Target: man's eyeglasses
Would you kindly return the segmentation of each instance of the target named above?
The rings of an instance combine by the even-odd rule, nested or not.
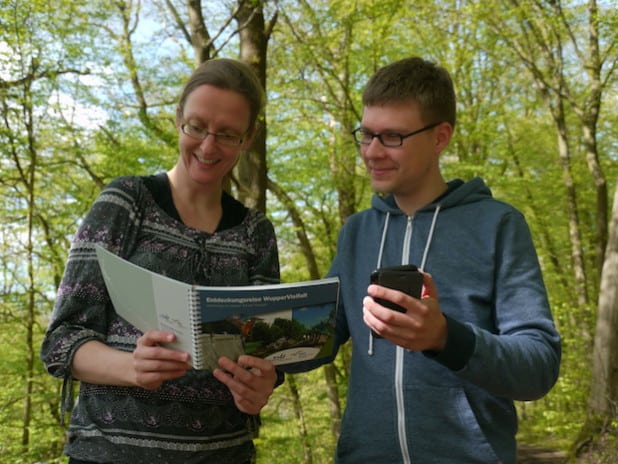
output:
[[[244,136],[241,136],[232,134],[209,132],[209,131],[187,123],[181,125],[181,129],[183,133],[195,139],[202,140],[206,139],[208,135],[212,135],[216,143],[228,146],[238,146],[242,144],[244,140]]]
[[[362,145],[370,145],[374,138],[378,138],[381,144],[386,147],[399,147],[403,145],[403,140],[417,134],[433,128],[442,123],[438,122],[423,127],[419,129],[406,134],[390,133],[374,133],[366,130],[360,127],[351,132],[356,142]]]

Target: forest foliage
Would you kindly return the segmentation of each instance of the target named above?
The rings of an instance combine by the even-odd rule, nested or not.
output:
[[[174,115],[179,88],[197,62],[205,56],[245,57],[248,26],[261,18],[267,108],[262,122],[265,159],[263,193],[267,212],[277,230],[283,279],[290,281],[324,276],[333,257],[338,231],[347,216],[367,206],[372,193],[350,133],[361,119],[360,95],[366,80],[378,67],[405,56],[418,55],[436,61],[451,71],[458,96],[458,120],[454,139],[440,161],[447,179],[482,176],[497,197],[513,204],[527,216],[537,246],[556,322],[563,339],[563,358],[560,379],[550,394],[536,402],[518,403],[521,442],[546,445],[574,453],[583,448],[581,424],[602,413],[604,431],[617,430],[616,404],[590,401],[591,385],[599,380],[593,361],[603,265],[609,248],[612,205],[618,172],[618,13],[612,1],[452,0],[419,1],[409,0],[229,0],[219,1],[137,0],[6,0],[0,10],[0,340],[4,352],[0,365],[0,456],[12,463],[61,462],[65,426],[59,412],[61,381],[46,375],[38,358],[39,346],[52,309],[73,232],[103,185],[118,175],[154,173],[172,167],[177,155]],[[345,395],[350,346],[339,355],[333,369],[289,376],[263,412],[263,428],[257,442],[260,463],[330,463]],[[249,202],[254,199],[245,184],[254,180],[241,170],[230,188]],[[198,7],[207,30],[197,35],[188,6]],[[613,398],[618,398],[618,379],[613,378]],[[618,328],[618,316],[613,321],[613,346]]]

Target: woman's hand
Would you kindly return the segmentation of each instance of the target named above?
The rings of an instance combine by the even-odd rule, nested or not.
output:
[[[253,415],[257,415],[267,403],[273,391],[277,378],[276,370],[272,362],[253,356],[241,355],[236,363],[227,357],[221,357],[218,361],[220,368],[213,371],[214,377],[227,386],[232,394],[237,408],[242,412]]]
[[[96,384],[134,387],[136,386],[151,390],[157,389],[163,381],[183,376],[190,369],[188,353],[167,348],[160,344],[175,341],[174,333],[159,331],[148,331],[138,339],[136,348],[132,353],[113,348],[97,340],[89,340],[78,348],[73,358],[72,366],[72,375],[78,380]]]
[[[183,376],[191,367],[189,364],[189,353],[164,347],[160,344],[173,342],[175,339],[175,335],[169,332],[153,330],[144,333],[137,341],[137,346],[133,353],[133,366],[135,373],[135,383],[136,385],[149,390],[155,390],[165,381]]]

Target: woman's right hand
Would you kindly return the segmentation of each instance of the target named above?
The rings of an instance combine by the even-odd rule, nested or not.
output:
[[[81,345],[76,351],[73,358],[71,368],[73,377],[78,380],[94,384],[134,387],[140,387],[151,390],[157,389],[166,380],[181,377],[192,367],[188,364],[189,354],[185,352],[164,347],[163,343],[173,342],[175,338],[173,333],[161,331],[148,331],[138,339],[136,348],[133,353],[122,351],[107,345],[97,340],[90,340]]]
[[[144,333],[137,341],[137,346],[133,353],[133,366],[135,374],[135,384],[140,387],[150,390],[156,390],[165,381],[183,376],[191,367],[189,364],[189,353],[168,348],[161,345],[165,343],[172,343],[175,339],[175,335],[169,332],[156,330],[152,330]]]

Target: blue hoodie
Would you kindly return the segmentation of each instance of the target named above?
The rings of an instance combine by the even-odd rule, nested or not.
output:
[[[336,347],[352,338],[353,350],[347,400],[336,455],[338,464],[441,463],[515,463],[517,420],[513,400],[535,400],[546,394],[557,380],[561,354],[560,339],[552,318],[538,260],[529,229],[522,214],[511,206],[493,198],[489,189],[479,177],[466,183],[459,180],[450,182],[447,194],[409,217],[397,207],[393,197],[373,196],[371,208],[351,216],[340,232],[337,253],[329,273],[340,278],[341,290]],[[440,306],[447,319],[448,337],[444,352],[412,352],[381,338],[372,338],[370,329],[363,322],[362,309],[371,271],[377,268],[412,263],[432,275],[437,288]]]

